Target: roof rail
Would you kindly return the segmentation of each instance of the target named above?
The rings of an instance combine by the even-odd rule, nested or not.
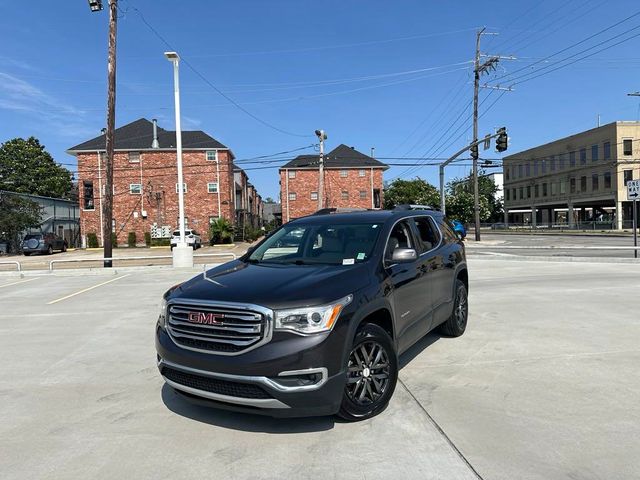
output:
[[[328,208],[324,208],[317,211],[312,214],[315,215],[323,215],[337,213],[342,213],[357,212],[366,211],[369,209],[358,207],[332,207]]]
[[[429,205],[411,204],[401,204],[396,206],[395,205],[394,210],[430,210],[435,211],[439,210],[439,209]]]

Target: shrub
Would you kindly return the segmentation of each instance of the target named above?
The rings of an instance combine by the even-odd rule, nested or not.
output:
[[[227,244],[232,242],[233,236],[233,227],[227,219],[223,218],[219,218],[212,222],[209,228],[210,244]]]
[[[151,246],[152,242],[151,240],[151,236],[150,232],[145,232],[144,235],[145,240],[145,244],[147,247]]]
[[[170,246],[170,238],[153,238],[155,239],[151,239],[150,244],[152,246]]]
[[[129,247],[136,247],[136,240],[137,242],[136,233],[134,232],[130,232],[129,231],[127,240],[128,246]]]
[[[90,248],[98,248],[99,246],[98,239],[96,233],[87,233],[87,247]]]

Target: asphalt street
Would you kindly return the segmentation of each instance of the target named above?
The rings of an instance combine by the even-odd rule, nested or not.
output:
[[[0,278],[0,456],[2,479],[119,478],[213,478],[460,479],[631,479],[640,477],[640,458],[636,455],[640,439],[640,326],[633,305],[640,283],[638,265],[509,261],[495,257],[472,256],[470,260],[470,314],[468,331],[457,340],[429,334],[401,358],[400,381],[389,408],[377,417],[360,423],[343,423],[334,418],[276,419],[206,409],[186,403],[164,385],[156,369],[153,336],[158,301],[163,290],[195,273],[168,269],[122,270],[116,275],[37,275]]]

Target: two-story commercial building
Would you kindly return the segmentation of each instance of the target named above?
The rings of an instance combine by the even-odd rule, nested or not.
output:
[[[383,200],[383,172],[389,168],[387,165],[348,146],[341,144],[324,156],[324,189],[323,208],[332,208],[352,207],[360,208],[381,208]],[[280,168],[280,193],[282,209],[282,222],[287,222],[296,218],[311,214],[318,210],[319,180],[319,155],[300,155]]]
[[[504,158],[503,164],[504,186],[505,223],[529,223],[533,225],[565,223],[571,226],[584,222],[599,221],[618,229],[631,227],[632,205],[626,198],[626,184],[628,180],[640,178],[640,122],[618,121],[545,144]]]
[[[126,243],[129,232],[136,232],[137,243],[144,243],[145,233],[149,232],[153,238],[165,237],[178,226],[178,196],[176,138],[175,131],[161,129],[155,120],[151,121],[142,118],[115,130],[115,149],[113,171],[113,229],[117,236],[118,243]],[[210,222],[222,216],[235,225],[237,221],[236,210],[238,203],[251,195],[246,182],[238,184],[236,179],[247,175],[233,164],[234,155],[230,149],[203,131],[182,131],[185,214],[186,227],[195,230],[203,236],[203,241],[207,241]],[[78,170],[81,228],[85,237],[89,233],[94,233],[102,245],[102,202],[104,197],[105,169],[105,135],[101,135],[70,148],[67,152],[77,157]]]

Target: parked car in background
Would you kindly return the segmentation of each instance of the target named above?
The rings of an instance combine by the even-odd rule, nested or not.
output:
[[[185,229],[185,242],[195,250],[202,247],[202,243],[201,236],[194,230],[189,229]],[[172,234],[170,244],[172,249],[177,245],[180,239],[180,230],[175,230]]]
[[[499,222],[491,225],[491,229],[496,230],[503,230],[508,229],[508,228],[507,224]]]
[[[464,240],[466,238],[467,232],[465,227],[464,224],[457,220],[452,220],[451,222],[453,226],[456,233],[460,235],[460,238]]]
[[[68,246],[66,240],[52,233],[39,233],[35,234],[27,234],[24,238],[21,244],[22,253],[26,256],[36,253],[52,254],[56,250],[63,252],[66,252]]]

